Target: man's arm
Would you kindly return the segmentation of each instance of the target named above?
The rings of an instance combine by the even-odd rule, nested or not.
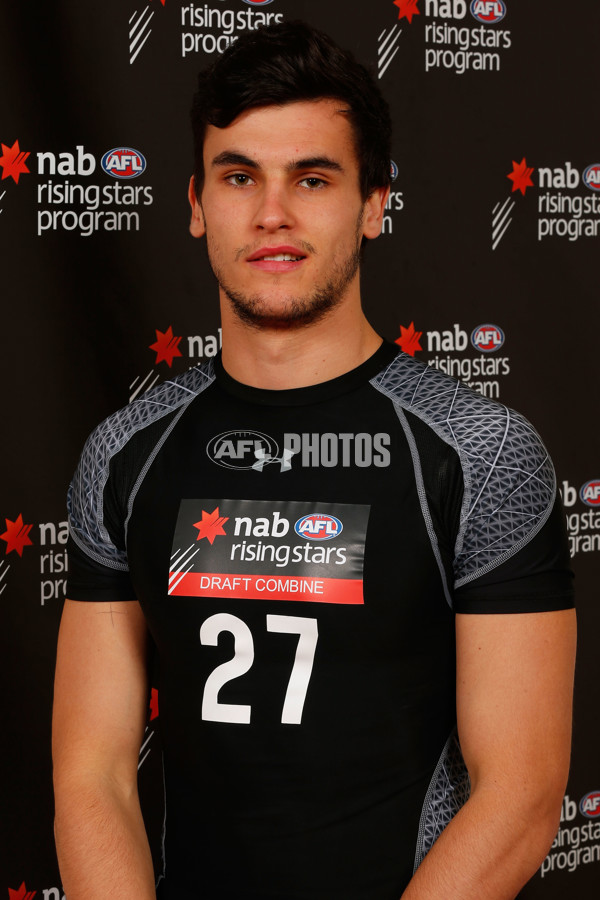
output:
[[[153,867],[137,794],[137,770],[139,750],[144,729],[147,700],[146,651],[146,627],[138,602],[78,602],[66,600],[59,634],[53,717],[53,752],[56,813],[55,828],[58,857],[64,891],[69,900],[104,900],[108,897],[130,897],[136,900],[155,900]]]
[[[470,799],[449,824],[422,863],[402,896],[402,900],[511,900],[541,864],[556,833],[568,772],[570,753],[573,677],[576,639],[575,613],[572,609],[558,612],[500,615],[458,615],[456,621],[457,645],[457,715],[459,736],[472,787]]]

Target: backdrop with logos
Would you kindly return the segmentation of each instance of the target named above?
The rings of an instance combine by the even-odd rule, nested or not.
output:
[[[375,0],[369,4],[344,0],[105,0],[98,4],[60,0],[45,4],[7,4],[0,36],[0,244],[2,248],[3,408],[0,508],[0,632],[5,671],[1,793],[0,898],[63,900],[53,843],[50,744],[51,699],[56,637],[68,570],[65,494],[85,437],[99,420],[163,379],[216,354],[220,344],[216,285],[202,243],[188,236],[187,184],[193,162],[188,113],[197,72],[244,32],[272,22],[302,18],[327,31],[371,68],[392,108],[395,129],[392,164],[393,182],[382,235],[367,248],[362,274],[367,314],[378,331],[410,353],[519,410],[534,422],[552,453],[562,491],[577,587],[580,629],[573,761],[559,832],[546,861],[520,896],[530,898],[582,896],[600,882],[599,682],[594,661],[599,622],[597,587],[600,568],[600,438],[594,418],[600,382],[592,343],[600,322],[595,271],[600,237],[600,148],[590,92],[597,78],[598,3],[587,0],[570,7],[533,0]],[[155,846],[162,819],[157,696],[153,693],[140,761],[142,799]]]

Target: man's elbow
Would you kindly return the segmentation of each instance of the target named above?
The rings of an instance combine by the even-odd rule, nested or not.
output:
[[[522,810],[523,820],[523,838],[527,842],[530,856],[535,871],[547,855],[558,832],[568,773],[556,773],[554,777],[550,777],[544,782],[538,784],[536,790],[529,795],[527,808]]]

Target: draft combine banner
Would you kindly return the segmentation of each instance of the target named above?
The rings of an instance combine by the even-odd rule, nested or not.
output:
[[[368,3],[332,0],[104,0],[100,3],[5,3],[0,38],[0,245],[2,253],[2,440],[0,444],[0,605],[5,737],[2,748],[0,863],[0,900],[64,900],[54,849],[50,748],[50,718],[56,638],[69,569],[65,496],[84,441],[96,423],[158,383],[216,355],[222,343],[216,289],[203,244],[188,235],[187,185],[194,165],[188,115],[197,73],[240,37],[266,24],[302,18],[327,31],[371,68],[391,107],[395,128],[390,165],[392,185],[380,237],[366,246],[362,270],[364,307],[376,330],[407,352],[520,411],[534,422],[553,456],[565,511],[578,597],[580,632],[573,759],[559,831],[543,865],[520,896],[548,900],[596,895],[600,878],[600,771],[596,647],[600,626],[600,435],[596,420],[600,387],[594,337],[600,330],[597,277],[600,232],[600,144],[594,107],[600,7],[596,0],[561,6],[537,0],[378,0]],[[368,509],[214,498],[209,485],[203,495],[182,504],[173,550],[170,603],[209,592],[268,596],[275,605],[288,597],[362,603],[362,553]],[[303,464],[339,467],[365,458],[385,466],[384,441],[313,444],[309,436],[288,434],[280,445],[267,435],[216,435],[211,452],[220,466]],[[142,803],[157,861],[163,818],[159,696],[153,691],[139,764]]]
[[[363,603],[363,561],[369,506],[323,503],[229,500],[183,500],[181,505],[174,538],[171,570],[169,574],[169,595],[184,596],[305,601],[355,605]]]

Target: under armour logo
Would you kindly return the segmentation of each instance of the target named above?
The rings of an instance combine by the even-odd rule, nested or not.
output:
[[[255,450],[255,454],[257,461],[252,465],[252,469],[257,471],[262,472],[265,464],[280,463],[280,472],[289,471],[292,467],[290,460],[294,455],[296,451],[287,448],[283,450],[283,455],[280,457],[268,455],[264,448],[262,447]]]

